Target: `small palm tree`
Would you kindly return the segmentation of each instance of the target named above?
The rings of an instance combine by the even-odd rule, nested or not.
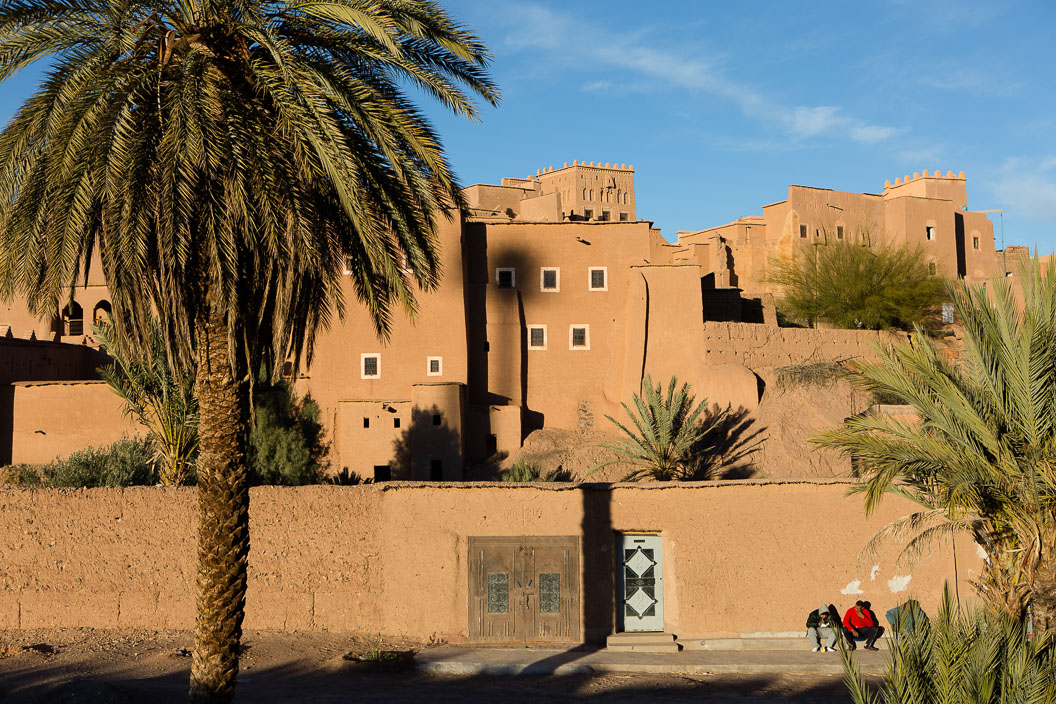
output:
[[[865,480],[858,490],[864,493],[866,512],[873,512],[887,493],[914,500],[922,509],[893,524],[879,534],[910,538],[906,549],[912,553],[925,548],[932,539],[959,531],[968,532],[987,555],[977,586],[990,605],[1020,621],[1031,604],[1040,628],[1056,627],[1056,274],[1033,261],[1025,264],[1017,283],[1001,278],[988,291],[960,282],[949,284],[949,291],[964,331],[963,360],[953,362],[941,353],[929,336],[919,329],[905,342],[878,351],[878,360],[861,365],[855,380],[860,386],[913,407],[919,423],[884,415],[859,415],[814,439],[818,444],[847,453]]]
[[[1056,698],[1056,648],[1049,637],[1030,638],[1023,622],[991,611],[977,610],[969,615],[957,610],[947,585],[937,618],[933,621],[920,620],[911,631],[901,633],[891,647],[889,665],[878,692],[862,675],[858,664],[845,648],[841,648],[846,683],[854,704],[916,704],[922,702],[941,702],[945,704],[999,704],[1007,701],[1025,704],[1051,704]]]
[[[174,373],[169,363],[160,326],[156,321],[150,326],[148,347],[144,356],[132,357],[113,342],[112,327],[108,322],[93,327],[95,335],[114,361],[98,370],[101,376],[124,402],[126,414],[132,415],[146,429],[153,442],[161,483],[170,486],[188,484],[194,472],[194,463],[197,447],[198,404],[194,396],[194,372],[186,370]]]
[[[520,483],[531,482],[566,482],[572,480],[571,473],[559,467],[552,471],[546,472],[536,464],[520,460],[500,474],[500,481]]]
[[[665,396],[661,383],[654,386],[650,376],[646,375],[643,381],[644,395],[634,394],[633,399],[634,410],[621,403],[634,430],[608,415],[607,419],[614,424],[627,436],[627,440],[599,446],[617,453],[618,458],[594,466],[591,473],[610,465],[631,466],[631,471],[624,477],[625,481],[649,478],[663,481],[674,480],[689,480],[697,477],[702,453],[701,442],[723,420],[721,413],[706,425],[700,421],[708,405],[706,398],[698,405],[688,383],[684,383],[679,387],[677,377],[671,377]]]

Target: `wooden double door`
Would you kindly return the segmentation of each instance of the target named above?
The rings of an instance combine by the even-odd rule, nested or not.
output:
[[[469,637],[471,641],[493,643],[565,643],[580,642],[580,581],[579,558],[579,536],[539,537],[469,537]]]

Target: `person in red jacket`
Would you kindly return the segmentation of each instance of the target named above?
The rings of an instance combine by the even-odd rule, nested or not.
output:
[[[876,623],[865,606],[865,602],[858,600],[853,607],[847,610],[843,620],[843,624],[849,649],[853,651],[856,647],[855,639],[865,639],[864,649],[873,651],[880,650],[875,645],[876,640],[880,638],[885,629]]]

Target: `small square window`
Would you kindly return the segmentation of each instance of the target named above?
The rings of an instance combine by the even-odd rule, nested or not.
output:
[[[547,350],[547,331],[545,325],[528,326],[528,348],[531,350]]]
[[[601,216],[598,220],[605,221],[609,221],[610,219],[611,214],[609,210],[603,210]]]
[[[442,376],[442,357],[427,357],[427,376]]]
[[[540,287],[542,292],[559,292],[560,288],[560,272],[559,268],[542,268],[541,272]]]
[[[844,228],[842,225],[838,225],[840,226],[837,226],[837,239],[841,240],[844,239]]]
[[[973,249],[978,250],[979,250],[980,246],[980,244],[979,237],[973,237]]]
[[[585,209],[584,212],[584,219],[589,220],[593,219],[594,211],[591,209]]]
[[[511,268],[496,268],[496,284],[498,288],[515,288],[515,269]]]
[[[806,225],[800,225],[799,231],[800,235],[800,238],[806,238],[807,236],[807,229],[808,229]]]
[[[442,414],[433,414],[432,419],[432,423],[434,426],[438,426],[442,425]]]
[[[369,417],[363,417],[363,428],[368,429],[369,429],[370,425],[370,421]]]
[[[361,354],[361,378],[366,379],[376,379],[380,378],[380,354]]]
[[[589,326],[585,325],[571,325],[570,329],[569,348],[573,350],[589,350],[590,346],[589,333]]]
[[[589,290],[596,291],[607,291],[607,267],[593,267],[589,269]]]
[[[935,227],[931,226],[926,226],[926,239],[929,241],[933,241],[935,238]]]
[[[816,238],[820,238],[820,228],[816,228],[815,231],[815,236]]]
[[[619,219],[621,222],[625,222],[629,220],[629,214],[626,212],[620,212],[619,215]]]
[[[398,417],[394,417],[393,420],[393,427],[397,429],[401,427],[401,419]]]

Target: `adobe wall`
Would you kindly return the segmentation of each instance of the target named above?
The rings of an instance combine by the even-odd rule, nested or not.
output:
[[[947,546],[908,566],[895,565],[893,545],[879,559],[858,560],[861,549],[878,528],[912,509],[909,503],[889,498],[873,518],[864,518],[860,497],[844,498],[848,484],[832,482],[716,483],[685,485],[616,485],[388,484],[347,487],[256,488],[251,491],[251,547],[247,629],[322,630],[461,640],[468,634],[467,537],[579,535],[583,545],[584,608],[587,633],[601,638],[612,625],[611,581],[615,532],[659,532],[664,539],[665,627],[683,641],[753,632],[800,632],[806,614],[822,599],[846,609],[856,598],[870,599],[878,614],[910,595],[934,610],[944,581],[953,577],[954,562]],[[0,628],[71,627],[192,628],[195,525],[195,489],[130,488],[82,490],[0,490]],[[981,567],[974,548],[958,545],[962,598],[970,593],[966,581]]]
[[[0,442],[9,444],[9,448],[0,447],[0,463],[44,463],[90,446],[98,447],[112,443],[122,436],[142,433],[142,429],[131,417],[124,415],[122,402],[109,385],[101,381],[75,381],[71,382],[42,382],[13,384],[2,398],[10,404],[10,411],[4,411],[4,423],[10,423],[10,433],[4,434]],[[9,455],[4,454],[4,449],[9,449]]]
[[[827,361],[839,359],[873,358],[873,345],[890,343],[899,338],[899,334],[878,331],[830,329],[788,328],[766,325],[719,322],[705,322],[702,335],[705,364],[741,364],[756,371],[794,364]]]

